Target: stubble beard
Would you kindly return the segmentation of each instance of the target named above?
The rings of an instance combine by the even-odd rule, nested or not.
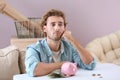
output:
[[[55,38],[56,37],[53,38],[48,35],[48,38],[55,41],[59,41],[62,37],[64,33],[64,31],[60,36]]]

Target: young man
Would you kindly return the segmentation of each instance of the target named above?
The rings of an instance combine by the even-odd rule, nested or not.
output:
[[[41,76],[46,75],[56,70],[61,68],[62,64],[67,61],[72,62],[73,62],[77,63],[77,67],[80,68],[91,70],[94,69],[96,62],[95,64],[95,59],[74,39],[69,31],[66,31],[66,22],[64,13],[58,10],[57,10],[51,9],[53,10],[48,11],[43,17],[41,21],[41,25],[42,29],[46,35],[46,38],[43,39],[38,41],[37,43],[29,46],[27,48],[25,62],[26,68],[26,72],[31,76]]]

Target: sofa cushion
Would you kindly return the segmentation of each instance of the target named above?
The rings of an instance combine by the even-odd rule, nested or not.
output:
[[[120,58],[117,59],[112,62],[113,63],[119,65],[120,65]]]
[[[19,55],[19,60],[20,72],[22,74],[26,72],[25,69],[25,57],[26,49],[19,49],[20,57]]]
[[[13,75],[18,74],[20,73],[18,63],[18,58],[19,54],[18,49],[14,46],[10,45],[12,46],[9,46],[3,49],[0,49],[0,80],[12,80],[13,76]]]
[[[107,62],[111,62],[117,59],[115,54],[114,50],[112,50],[110,51],[105,54],[106,58],[106,60],[102,60],[102,61]]]

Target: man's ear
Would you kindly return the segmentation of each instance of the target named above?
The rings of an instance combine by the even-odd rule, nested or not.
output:
[[[46,26],[43,26],[43,32],[46,32]]]

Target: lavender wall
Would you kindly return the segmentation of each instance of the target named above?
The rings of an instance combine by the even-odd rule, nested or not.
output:
[[[120,26],[120,0],[8,0],[6,1],[15,8],[16,8],[16,10],[20,12],[27,17],[41,17],[47,10],[52,8],[57,9],[59,9],[65,12],[67,19],[68,24],[67,27],[70,31],[71,30],[75,38],[84,46],[90,41],[95,38],[98,37],[108,34],[115,31],[119,30]],[[14,21],[8,17],[1,14],[0,15],[0,48],[3,48],[9,45],[11,36],[12,36],[16,35],[15,24],[14,26]]]

